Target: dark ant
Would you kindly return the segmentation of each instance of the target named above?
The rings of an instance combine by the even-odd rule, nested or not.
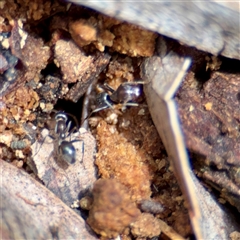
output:
[[[80,140],[66,141],[65,139],[70,136],[70,134],[75,130],[73,127],[72,131],[70,131],[71,121],[68,122],[68,124],[67,124],[68,118],[66,113],[62,112],[58,112],[55,117],[56,123],[55,128],[55,132],[59,139],[58,140],[58,150],[64,160],[69,163],[72,164],[76,162],[76,151],[74,145],[73,147],[73,143],[77,141],[82,141]]]
[[[55,118],[56,123],[54,131],[54,136],[50,135],[47,135],[54,140],[58,140],[58,154],[61,155],[62,159],[66,162],[70,164],[74,164],[76,161],[76,150],[74,146],[73,145],[74,142],[78,142],[83,140],[76,140],[68,141],[64,139],[68,138],[77,128],[76,125],[70,132],[71,122],[72,121],[68,121],[68,119],[67,115],[71,115],[67,113],[61,111],[56,113]],[[82,151],[84,155],[84,146],[83,144]],[[73,115],[74,120],[76,121]]]
[[[104,84],[101,88],[106,91],[97,95],[96,99],[97,107],[91,112],[89,116],[93,113],[101,111],[101,110],[114,107],[114,105],[121,104],[122,106],[122,110],[124,107],[131,106],[137,106],[144,100],[143,91],[143,84],[146,84],[146,82],[141,81],[138,81],[134,82],[125,82],[123,83],[115,90],[109,86],[110,85]],[[108,94],[109,91],[112,94]]]

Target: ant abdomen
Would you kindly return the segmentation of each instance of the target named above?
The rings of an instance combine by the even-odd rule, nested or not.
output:
[[[76,128],[75,126],[70,132],[71,122],[72,121],[68,121],[67,113],[61,111],[56,114],[55,118],[56,122],[55,129],[55,137],[51,137],[54,139],[58,140],[58,153],[64,161],[70,164],[74,164],[76,161],[76,150],[73,144],[74,142],[78,142],[83,140],[78,140],[68,141],[66,140]]]
[[[125,104],[128,102],[139,103],[143,101],[144,100],[143,93],[143,84],[131,84],[131,82],[126,82],[128,83],[122,84],[120,85],[117,90],[113,92],[110,96],[110,98],[113,102],[117,103],[121,103]]]
[[[76,150],[72,143],[72,142],[65,141],[61,141],[61,143],[59,147],[59,150],[60,154],[64,161],[69,162],[67,163],[74,164],[76,161]]]

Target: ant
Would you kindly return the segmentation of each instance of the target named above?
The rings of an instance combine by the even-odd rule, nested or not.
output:
[[[77,127],[75,126],[70,132],[71,123],[73,122],[69,121],[68,120],[68,116],[66,115],[69,115],[73,118],[76,123],[78,123],[77,122],[74,116],[72,116],[70,114],[60,111],[56,113],[55,118],[56,123],[55,125],[54,132],[54,136],[52,135],[47,135],[54,140],[58,141],[58,150],[57,148],[58,153],[62,158],[64,161],[70,164],[74,164],[76,161],[76,150],[72,143],[82,141],[84,140],[77,140],[67,141],[66,138],[68,138],[75,129],[76,131]],[[84,155],[84,143],[82,146],[82,151]],[[82,158],[83,160],[83,155]]]
[[[143,81],[138,81],[134,82],[125,82],[123,83],[115,90],[108,85],[106,84],[100,87],[105,91],[103,92],[98,94],[96,98],[97,107],[91,112],[89,116],[93,114],[92,113],[101,111],[102,110],[109,108],[113,109],[114,105],[121,104],[122,106],[122,110],[124,107],[131,106],[137,106],[144,100],[143,91],[143,84],[147,83]],[[107,93],[109,92],[110,94]]]
[[[69,163],[72,164],[76,162],[76,150],[74,146],[73,147],[73,143],[77,141],[82,141],[80,140],[66,141],[65,139],[70,136],[70,134],[74,131],[76,127],[74,127],[70,132],[71,121],[68,122],[68,124],[67,124],[68,118],[66,113],[62,112],[58,112],[55,117],[56,122],[55,129],[55,133],[58,137],[58,150],[64,160]]]

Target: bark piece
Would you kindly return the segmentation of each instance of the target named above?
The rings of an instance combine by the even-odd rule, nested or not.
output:
[[[76,102],[78,101],[80,97],[84,95],[88,87],[98,76],[106,67],[109,62],[111,57],[109,54],[105,53],[97,53],[94,57],[93,63],[91,65],[91,69],[90,67],[88,72],[87,70],[84,75],[82,77],[80,82],[78,82],[70,89],[65,98],[74,102]]]
[[[23,171],[1,160],[0,161],[1,177],[2,177],[0,193],[0,208],[2,215],[0,231],[2,239],[70,239],[98,239],[86,224],[84,220],[68,207],[53,194],[39,183]]]
[[[62,40],[60,40],[56,42],[55,47],[55,64],[60,67],[61,67],[61,71],[63,74],[63,82],[66,83],[74,83],[78,81],[82,81],[82,78],[86,72],[90,71],[93,66],[93,57],[89,56],[86,56],[86,55],[82,49],[77,46],[74,42],[70,40],[68,41]]]
[[[193,183],[189,174],[190,166],[183,135],[178,116],[176,103],[173,97],[183,79],[190,64],[190,58],[180,58],[175,52],[171,51],[162,58],[155,56],[145,60],[142,66],[142,73],[143,79],[149,83],[144,86],[144,90],[149,108],[153,121],[162,140],[174,168],[174,172],[178,180],[188,205],[189,214],[194,232],[197,238],[202,238],[203,234],[202,230],[198,227],[201,220],[201,215],[198,203],[196,192],[192,187]]]
[[[200,227],[204,233],[204,239],[228,239],[231,232],[235,231],[239,231],[240,227],[239,222],[236,215],[234,216],[232,212],[228,208],[224,208],[218,201],[201,183],[191,171],[191,177],[194,183],[194,187],[198,192],[198,198],[202,215],[202,219]]]
[[[233,2],[235,3],[210,1],[207,5],[203,2],[189,1],[187,5],[183,2],[174,3],[164,2],[152,2],[148,1],[144,2],[138,2],[138,4],[133,4],[133,2],[129,2],[121,1],[109,3],[100,1],[70,0],[69,1],[89,7],[109,16],[138,25],[150,30],[155,31],[161,34],[177,40],[187,45],[196,47],[201,50],[206,51],[215,55],[221,54],[226,57],[240,59],[239,52],[239,3]]]
[[[47,64],[50,57],[50,49],[49,47],[44,45],[43,40],[40,38],[35,38],[24,31],[22,27],[22,23],[21,24],[20,20],[14,22],[14,26],[11,33],[10,42],[11,49],[13,54],[21,60],[23,64],[27,69],[27,72],[25,76],[26,77],[28,81],[33,78],[34,78],[37,73],[40,73],[41,70],[45,68]]]
[[[240,203],[239,199],[240,193],[240,184],[238,172],[240,165],[240,134],[239,130],[240,112],[238,96],[240,87],[240,78],[238,74],[214,72],[206,83],[204,83],[202,91],[192,87],[188,82],[194,81],[193,77],[187,78],[182,87],[178,93],[179,114],[182,122],[188,148],[193,152],[199,156],[203,156],[204,158],[200,158],[194,162],[195,167],[201,177],[205,179],[221,192],[223,198],[227,198],[229,202],[235,206],[240,210]]]
[[[50,48],[44,45],[42,38],[34,38],[22,29],[22,23],[19,19],[18,21],[14,21],[14,23],[9,40],[10,46],[11,51],[14,56],[10,59],[16,63],[9,63],[9,68],[4,74],[3,82],[1,78],[0,88],[1,86],[0,93],[1,95],[5,95],[10,92],[22,85],[26,82],[31,80],[35,78],[39,74],[41,70],[45,68],[47,64],[50,57]],[[19,58],[21,60],[17,68],[15,66]]]

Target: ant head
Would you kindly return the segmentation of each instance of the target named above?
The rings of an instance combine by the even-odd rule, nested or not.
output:
[[[66,132],[67,130],[68,132],[67,124],[66,124],[68,119],[67,116],[64,112],[58,112],[55,117],[56,122],[55,129],[55,133],[59,134],[60,138],[63,139],[65,138]]]
[[[66,113],[64,112],[59,112],[55,115],[55,119],[58,123],[58,121],[64,121],[66,123],[68,118]]]

